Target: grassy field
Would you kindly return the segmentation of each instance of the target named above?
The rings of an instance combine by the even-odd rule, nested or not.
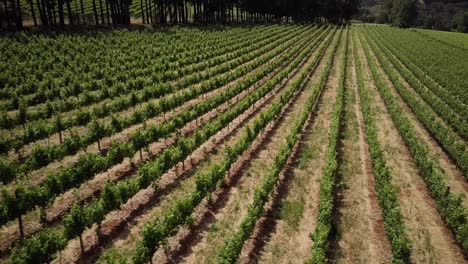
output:
[[[59,33],[30,33],[8,34],[0,39],[0,66],[0,225],[0,263],[150,263],[241,263],[467,263],[468,245],[468,35],[421,30],[403,30],[381,25],[360,24],[346,26],[285,24],[236,27],[196,28],[93,30]]]
[[[437,40],[444,44],[465,49],[465,50],[468,49],[468,35],[466,34],[455,32],[451,32],[437,31],[422,29],[415,29],[413,30],[424,35],[432,39]]]

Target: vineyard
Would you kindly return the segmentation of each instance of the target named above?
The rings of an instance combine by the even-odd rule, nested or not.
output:
[[[158,29],[97,29],[46,33],[30,32],[6,33],[0,40],[0,71],[0,263],[384,263],[468,263],[468,37],[462,34],[412,29],[398,29],[383,25],[357,24],[342,26],[283,23],[251,26],[195,27],[178,27]],[[138,16],[140,2],[133,2],[131,12]],[[91,16],[91,1],[85,0],[87,16]]]

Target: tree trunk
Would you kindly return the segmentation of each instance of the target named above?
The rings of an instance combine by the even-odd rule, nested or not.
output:
[[[82,15],[83,23],[86,24],[86,21],[84,7],[84,0],[80,0],[80,4],[81,10]]]
[[[94,0],[92,0],[93,12],[96,26],[97,25],[99,25],[98,12],[97,13],[96,1]]]
[[[34,26],[35,26],[39,25],[37,23],[36,14],[35,16],[35,11],[34,9],[32,0],[28,0],[28,1],[31,11],[32,19],[33,17]]]
[[[22,17],[21,4],[20,0],[17,0],[17,18],[16,27],[18,28],[22,28],[23,26],[22,21]]]
[[[103,7],[102,0],[99,0],[100,9],[101,23],[104,24],[105,24],[104,16],[104,12]]]
[[[143,10],[142,13],[142,20],[146,22],[143,23],[150,24],[152,21],[152,1],[150,0],[143,0],[142,3]],[[144,19],[143,17],[144,15]]]
[[[73,15],[71,6],[70,1],[72,0],[67,0],[66,4],[67,8],[68,17],[69,21],[69,23],[71,26],[74,22],[73,19]]]
[[[8,28],[10,24],[9,16],[8,11],[7,0],[5,0],[3,1],[5,13],[5,19],[7,24],[6,27]]]
[[[161,15],[160,20],[161,18],[160,24],[166,24],[167,20],[167,11],[165,2],[162,0],[161,1],[161,8],[160,6],[161,11]]]
[[[180,23],[185,23],[185,10],[183,0],[179,6],[179,19]]]
[[[143,0],[140,0],[141,15],[142,17],[142,23],[145,24],[145,17],[143,5]]]
[[[52,25],[53,21],[53,17],[52,14],[51,9],[47,2],[49,0],[43,0],[43,4],[42,5],[44,14],[46,14],[47,25]]]
[[[23,239],[24,237],[24,231],[23,226],[22,215],[20,214],[18,214],[18,221],[20,234],[20,238]]]
[[[188,24],[190,21],[190,10],[191,10],[190,6],[191,6],[190,2],[186,1],[185,7],[186,9],[186,20]]]
[[[100,140],[101,139],[96,140],[98,141],[98,147],[99,153],[101,151]]]
[[[153,13],[152,2],[151,0],[147,0],[149,8],[147,15],[147,22],[153,24]]]
[[[173,23],[174,21],[174,15],[172,11],[172,6],[170,5],[168,5],[169,11],[169,23]]]
[[[63,0],[58,0],[58,6],[59,20],[60,26],[64,26],[65,22],[64,21],[64,17]]]
[[[108,7],[107,7],[109,11],[108,11],[110,15],[110,22],[112,25],[116,25],[118,21],[118,1],[112,0],[106,0],[107,4],[108,2]]]
[[[43,206],[41,206],[40,209],[40,217],[39,215],[41,225],[43,226],[41,227],[46,227],[47,221],[47,215],[46,208]]]
[[[116,11],[116,18],[117,24],[122,24],[123,20],[122,5],[123,4],[119,1],[116,1],[116,7],[115,5]]]
[[[2,11],[0,11],[0,29],[3,29],[3,26],[4,16]]]
[[[123,9],[121,1],[116,1],[117,5],[116,4],[117,14],[117,24],[122,24],[123,22]]]
[[[59,139],[61,145],[63,143],[62,136],[62,131],[59,131]]]
[[[125,12],[127,20],[127,25],[130,25],[131,23],[130,10],[130,6],[131,5],[127,4],[125,6],[126,14]]]
[[[192,19],[193,17],[193,22],[197,22],[198,20],[198,5],[199,4],[195,3],[193,5],[193,15]]]
[[[109,11],[109,7],[110,3],[109,5],[109,0],[106,0],[105,5],[106,3],[106,10],[107,24],[109,25],[111,24],[110,19]]]
[[[79,239],[81,251],[83,254],[85,252],[83,240],[82,235],[81,233],[79,236]]]
[[[80,24],[80,17],[78,9],[79,6],[77,0],[74,0],[75,4],[75,13],[77,20],[76,19],[77,24]]]
[[[111,0],[109,3],[110,8],[110,12],[111,16],[112,24],[115,25],[115,8],[114,1]]]
[[[48,4],[48,10],[50,10],[51,16],[48,16],[53,18],[52,24],[55,25],[57,24],[57,16],[54,3],[52,1],[54,0],[46,0]]]
[[[143,161],[143,157],[142,150],[140,147],[139,151],[140,155],[140,161]]]

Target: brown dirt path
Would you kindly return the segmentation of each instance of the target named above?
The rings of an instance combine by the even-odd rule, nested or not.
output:
[[[362,49],[362,43],[358,42],[359,52],[365,71],[365,78],[371,86],[370,92],[374,95],[375,118],[378,122],[377,126],[380,128],[378,132],[378,138],[381,144],[388,167],[393,177],[392,183],[399,192],[399,198],[401,210],[408,237],[413,247],[411,258],[412,262],[417,263],[467,263],[451,234],[436,211],[434,202],[428,192],[424,182],[420,176],[409,152],[395,127],[382,99],[378,93],[374,84],[366,58]]]
[[[333,94],[330,98],[326,98],[327,102],[334,105],[336,101],[336,89],[338,86],[339,72],[338,61],[342,58],[341,47],[344,47],[343,41],[346,30],[342,29],[341,30],[337,45],[337,50],[332,59],[333,63],[331,71],[327,78],[324,86],[318,96],[303,128],[303,133],[300,133],[298,142],[294,147],[279,177],[276,188],[271,197],[264,207],[264,212],[257,222],[250,239],[245,242],[240,255],[239,263],[245,264],[252,263],[257,263],[261,255],[261,253],[274,229],[276,223],[277,215],[283,213],[283,218],[297,221],[298,214],[288,212],[288,210],[277,210],[282,208],[281,201],[290,193],[295,193],[289,190],[290,184],[293,179],[293,171],[298,162],[299,157],[302,144],[301,143],[308,135],[317,115],[317,109],[322,99],[323,95],[329,92]],[[319,78],[316,77],[314,81],[310,78],[306,80],[306,87],[312,87],[317,90]],[[292,203],[290,211],[296,211],[293,209],[301,209],[300,206],[295,208],[298,204]],[[300,241],[301,245],[307,241]],[[328,58],[322,61],[327,62]],[[313,74],[317,73],[314,70]],[[331,122],[327,124],[329,126]]]
[[[386,237],[381,210],[378,203],[375,188],[375,181],[372,169],[369,150],[365,137],[365,127],[360,105],[360,99],[358,94],[354,58],[349,50],[349,63],[347,73],[345,100],[345,122],[342,134],[339,172],[342,182],[342,186],[339,196],[341,197],[338,209],[338,233],[339,239],[333,257],[337,263],[391,263],[391,247]],[[359,236],[363,239],[355,239]]]
[[[336,100],[336,90],[338,85],[339,59],[341,52],[339,48],[334,59],[334,64],[318,102],[318,108],[311,121],[311,126],[304,136],[299,145],[300,151],[298,159],[288,173],[290,180],[286,191],[281,199],[275,213],[269,214],[271,225],[267,228],[269,232],[260,238],[263,242],[254,255],[244,252],[240,263],[303,263],[309,256],[313,242],[309,236],[315,226],[319,197],[320,179],[323,173],[326,151],[329,142],[328,133],[330,128],[333,106]],[[320,78],[315,78],[307,85],[314,88],[318,83]],[[317,72],[318,76],[325,70],[323,62]]]

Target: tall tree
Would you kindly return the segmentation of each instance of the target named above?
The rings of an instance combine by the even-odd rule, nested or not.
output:
[[[59,20],[59,24],[62,26],[64,26],[65,22],[64,15],[64,7],[63,9],[64,4],[64,0],[58,0],[58,6]]]
[[[92,4],[94,17],[95,24],[98,25],[99,23],[97,8],[96,4],[96,0],[92,0]]]
[[[101,151],[101,147],[100,140],[105,136],[106,132],[104,125],[95,118],[94,117],[89,126],[90,139],[91,138],[92,140],[96,140],[98,144],[98,150]]]
[[[85,250],[82,235],[83,232],[86,227],[88,221],[83,209],[83,205],[79,203],[75,203],[71,209],[70,212],[64,220],[65,226],[65,234],[67,238],[71,239],[77,237],[79,237],[81,251],[83,254]]]
[[[30,7],[31,13],[31,15],[33,19],[34,26],[37,26],[38,25],[37,22],[35,11],[32,0],[28,0],[28,3]]]
[[[100,11],[101,23],[104,24],[105,24],[104,16],[104,12],[102,0],[99,0]]]
[[[67,12],[68,16],[69,24],[74,24],[73,14],[71,6],[71,0],[65,0],[67,8]]]
[[[392,25],[402,28],[406,28],[412,26],[416,22],[417,16],[417,5],[416,0],[395,0],[391,12],[391,21]]]

